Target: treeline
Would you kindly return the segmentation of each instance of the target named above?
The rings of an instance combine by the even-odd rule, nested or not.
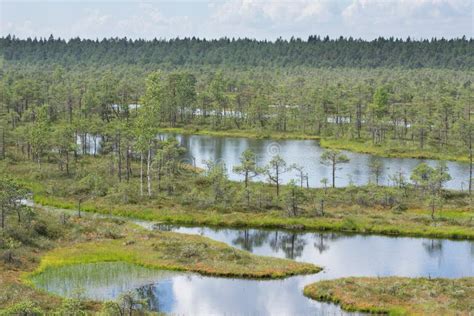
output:
[[[150,102],[157,105],[153,124],[163,127],[185,127],[223,130],[232,129],[260,131],[264,134],[293,132],[342,139],[368,141],[375,145],[392,145],[457,154],[466,157],[472,153],[473,120],[473,95],[472,72],[443,70],[356,70],[352,69],[328,70],[315,70],[301,69],[299,73],[267,71],[194,71],[154,72],[150,74],[142,69],[119,67],[107,71],[90,69],[69,72],[59,66],[53,69],[12,67],[3,70],[0,83],[1,101],[0,114],[2,143],[18,142],[18,131],[37,121],[39,108],[44,108],[49,123],[68,122],[78,135],[102,135],[110,124],[123,121],[130,122],[137,118],[137,107]],[[153,94],[145,94],[147,85],[153,85]]]
[[[279,39],[275,41],[260,41],[252,39],[234,39],[224,38],[213,40],[190,38],[163,40],[151,40],[119,38],[96,40],[75,38],[68,40],[53,37],[20,39],[10,35],[0,38],[0,51],[5,61],[13,63],[58,64],[66,66],[81,65],[106,65],[189,66],[205,65],[220,66],[252,67],[256,66],[275,67],[299,66],[312,67],[348,67],[371,68],[381,67],[398,68],[427,68],[472,69],[474,64],[473,46],[474,42],[472,38],[418,40],[381,37],[371,41],[341,37],[333,40],[328,37],[310,36],[306,41],[296,37],[289,40]]]

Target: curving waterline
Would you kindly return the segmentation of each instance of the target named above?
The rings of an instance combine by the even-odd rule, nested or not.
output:
[[[299,261],[312,262],[325,267],[323,272],[315,275],[290,277],[284,280],[274,280],[258,281],[205,277],[198,275],[183,275],[175,276],[140,287],[141,293],[147,293],[156,310],[173,313],[187,313],[186,306],[192,306],[197,314],[221,313],[248,314],[297,314],[336,315],[347,314],[338,307],[331,304],[316,302],[304,297],[302,291],[305,285],[324,279],[331,279],[348,276],[389,276],[396,275],[412,277],[443,277],[454,278],[474,275],[474,242],[437,239],[354,235],[346,235],[338,233],[301,233],[255,229],[223,229],[203,227],[182,227],[135,220],[109,215],[87,213],[83,216],[102,218],[113,218],[136,223],[146,229],[161,229],[190,234],[199,234],[260,255],[291,258]],[[42,207],[51,211],[78,214],[74,211],[48,207]],[[242,301],[248,302],[244,307]]]

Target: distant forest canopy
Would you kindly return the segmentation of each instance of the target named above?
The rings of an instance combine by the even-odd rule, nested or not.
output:
[[[334,40],[328,37],[310,36],[306,41],[298,38],[280,39],[273,41],[261,41],[253,39],[233,39],[225,38],[210,40],[195,38],[171,39],[167,40],[157,39],[151,40],[119,38],[96,40],[75,38],[68,40],[53,37],[36,39],[21,39],[10,35],[0,38],[0,51],[6,63],[23,64],[38,64],[45,65],[58,64],[69,67],[89,65],[123,65],[179,67],[211,66],[250,67],[258,66],[271,67],[291,67],[298,66],[311,67],[402,68],[429,68],[474,69],[474,38],[469,38],[419,40],[390,38],[381,37],[371,41],[340,37]]]

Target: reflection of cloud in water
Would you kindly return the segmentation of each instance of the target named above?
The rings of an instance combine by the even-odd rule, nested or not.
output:
[[[167,271],[153,270],[130,264],[119,262],[109,262],[107,263],[99,263],[72,265],[61,267],[48,269],[44,272],[33,277],[33,281],[36,286],[59,295],[69,297],[73,297],[77,295],[77,291],[80,290],[85,298],[100,300],[107,300],[116,298],[121,294],[145,285],[174,277],[178,273]]]
[[[294,164],[301,165],[308,174],[310,187],[321,186],[320,182],[321,178],[330,178],[330,168],[319,163],[323,150],[315,140],[281,140],[253,139],[229,137],[217,137],[202,135],[176,135],[176,139],[187,149],[186,158],[190,161],[195,161],[198,167],[204,167],[204,161],[208,160],[217,161],[224,161],[229,175],[232,180],[243,180],[231,171],[234,166],[240,164],[239,157],[244,150],[251,149],[256,153],[258,165],[262,166],[268,163],[272,157],[272,152],[268,147],[278,146],[278,152],[289,165]],[[341,165],[341,169],[337,173],[336,186],[347,186],[351,180],[356,184],[365,184],[369,182],[371,177],[369,167],[370,162],[376,159],[371,155],[349,152],[345,152],[350,159],[350,163]],[[389,177],[395,173],[402,172],[408,178],[412,169],[421,162],[426,162],[431,165],[435,165],[436,161],[405,158],[376,158],[383,163],[383,171],[380,178],[380,184],[390,184]],[[468,179],[468,165],[449,161],[447,163],[452,180],[447,183],[447,188],[460,189],[467,186]],[[101,152],[101,136],[86,135],[86,153],[92,154]],[[294,171],[282,175],[283,182],[287,182],[292,179],[296,178]],[[165,134],[157,136],[161,139],[168,139],[173,134]],[[82,150],[81,142],[82,140],[79,136],[77,140],[78,147]],[[265,181],[265,177],[256,177],[256,181]]]
[[[220,278],[212,278],[193,276],[190,281],[183,277],[174,278],[173,288],[177,304],[172,312],[178,314],[187,314],[191,311],[192,315],[220,315],[225,314],[254,315],[284,315],[313,314],[317,311],[327,311],[340,314],[340,308],[330,304],[322,304],[308,299],[303,296],[301,290],[298,286],[298,278],[292,278],[285,280],[262,281],[250,280],[240,280]]]
[[[324,266],[327,270],[319,277],[329,278],[355,275],[366,276],[382,276],[389,275],[412,276],[434,276],[457,277],[473,275],[472,264],[474,256],[471,252],[472,242],[468,241],[461,241],[441,240],[442,247],[437,247],[435,252],[426,250],[426,245],[432,243],[431,239],[414,238],[354,235],[347,235],[336,233],[293,233],[285,231],[274,231],[250,229],[245,230],[231,229],[178,228],[177,231],[189,233],[195,233],[199,232],[203,235],[243,249],[242,238],[247,235],[248,244],[250,244],[252,252],[256,254],[283,258],[293,256],[297,261],[310,262]],[[440,241],[434,241],[435,245]]]
[[[229,137],[217,137],[202,135],[180,135],[179,139],[183,147],[187,148],[187,155],[194,158],[199,167],[203,167],[203,160],[224,161],[231,179],[239,181],[243,178],[232,172],[233,166],[240,164],[239,157],[244,150],[250,149],[256,153],[258,165],[263,166],[270,161],[273,151],[267,149],[277,147],[278,152],[289,165],[294,164],[301,165],[308,174],[310,186],[321,186],[320,179],[330,177],[330,168],[319,163],[323,150],[315,140],[283,140],[253,139]],[[345,152],[350,159],[350,163],[341,165],[341,169],[337,172],[337,186],[348,186],[350,178],[356,184],[364,184],[369,182],[370,176],[369,163],[374,159],[371,155],[349,152]],[[380,178],[380,183],[388,184],[389,176],[401,170],[408,177],[411,170],[422,161],[426,161],[431,165],[435,165],[436,161],[401,158],[378,158],[383,164],[383,171]],[[453,179],[447,183],[447,187],[460,189],[462,181],[467,182],[468,165],[454,162],[447,162],[451,174]],[[287,182],[295,177],[295,173],[291,172],[282,175],[283,182]],[[257,177],[256,181],[265,181],[265,177]]]
[[[104,277],[83,269],[86,273],[78,274],[79,285],[88,287],[97,293],[108,293],[108,298],[117,296],[123,291],[136,287],[144,286],[141,290],[142,295],[150,298],[150,302],[154,309],[177,314],[195,314],[200,315],[225,314],[293,315],[297,314],[340,315],[340,310],[334,305],[316,302],[306,298],[302,294],[303,286],[318,280],[350,276],[383,276],[396,275],[405,276],[460,277],[473,275],[474,259],[474,243],[469,241],[434,240],[422,238],[410,238],[355,235],[348,235],[336,233],[297,233],[286,231],[278,231],[251,229],[231,229],[176,227],[167,225],[166,229],[185,233],[198,234],[242,248],[248,249],[257,254],[283,258],[292,257],[299,261],[310,262],[326,267],[324,271],[317,274],[292,277],[281,280],[267,280],[263,281],[204,277],[194,274],[171,273],[166,277],[156,277],[155,271],[149,276],[145,273],[144,278],[134,270],[115,269]],[[69,273],[57,273],[47,289],[67,284],[70,290],[75,287],[74,282],[64,282],[75,278]]]

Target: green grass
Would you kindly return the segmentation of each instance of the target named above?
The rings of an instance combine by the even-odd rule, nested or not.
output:
[[[332,302],[340,305],[344,310],[395,315],[470,315],[474,310],[474,278],[448,279],[409,278],[395,277],[374,278],[362,277],[356,278],[346,278],[320,281],[306,286],[304,290],[304,295],[316,300]]]
[[[302,230],[325,231],[333,231],[353,233],[412,236],[419,237],[461,239],[474,239],[474,230],[470,227],[445,224],[441,226],[423,224],[412,222],[406,217],[395,215],[396,220],[382,220],[365,216],[351,216],[344,218],[310,217],[286,217],[277,211],[261,213],[238,212],[224,213],[194,210],[189,212],[169,209],[159,209],[136,205],[114,205],[108,204],[104,205],[99,201],[88,201],[82,207],[82,211],[98,213],[180,225],[197,226],[241,227],[258,228]],[[76,209],[76,202],[66,199],[35,195],[34,200],[38,204],[67,209]]]
[[[281,132],[262,130],[242,130],[234,129],[214,130],[205,128],[195,127],[189,127],[185,128],[178,127],[174,128],[160,128],[160,132],[169,133],[183,134],[188,135],[203,135],[221,137],[234,137],[245,138],[268,139],[309,139],[318,140],[321,138],[319,136],[307,134],[299,132]]]
[[[213,200],[208,184],[201,176],[184,174],[176,180],[176,192],[170,195],[163,191],[152,198],[139,196],[139,179],[135,177],[126,185],[129,189],[117,195],[127,194],[134,197],[133,203],[118,197],[113,191],[119,185],[113,177],[105,171],[107,160],[100,158],[84,157],[81,163],[84,169],[93,172],[101,172],[107,185],[108,195],[92,198],[82,203],[82,211],[114,215],[179,225],[241,227],[322,231],[335,231],[353,233],[395,235],[437,238],[474,239],[474,212],[467,194],[454,191],[447,191],[443,208],[436,211],[434,222],[431,218],[430,212],[418,193],[410,191],[408,196],[402,197],[402,192],[398,192],[395,198],[407,208],[403,211],[398,211],[382,204],[387,194],[392,194],[393,189],[373,186],[328,189],[326,207],[324,216],[317,216],[311,197],[321,196],[323,189],[305,189],[307,200],[297,217],[290,217],[284,207],[284,203],[275,199],[275,187],[251,183],[250,186],[257,186],[262,195],[274,199],[269,207],[257,209],[247,206],[238,199],[224,206],[209,202]],[[77,181],[73,176],[67,177],[57,169],[57,165],[44,162],[41,173],[37,171],[37,166],[29,161],[20,163],[4,165],[5,172],[14,175],[33,191],[35,203],[67,209],[76,209],[78,198],[71,189]],[[189,194],[193,189],[204,195],[200,201],[192,200]],[[236,182],[229,182],[232,191],[238,193],[242,185]],[[282,186],[283,195],[287,187]],[[155,185],[154,192],[158,191]]]
[[[24,221],[18,224],[15,213],[7,215],[8,232],[6,236],[15,239],[20,236],[22,241],[13,251],[14,260],[10,262],[4,261],[3,253],[4,249],[0,247],[0,313],[14,310],[22,304],[38,307],[47,314],[56,314],[64,302],[60,297],[48,293],[35,287],[32,277],[58,267],[87,263],[110,262],[123,262],[150,268],[193,272],[213,276],[262,279],[271,278],[281,278],[296,274],[317,273],[322,269],[314,265],[295,261],[254,255],[250,253],[201,236],[158,231],[154,232],[148,231],[130,222],[115,218],[106,219],[72,216],[68,215],[64,217],[54,212],[46,211],[39,207],[35,209],[35,220],[31,223]],[[88,312],[98,312],[102,306],[96,302],[84,302]],[[0,233],[0,245],[4,244],[5,235]]]
[[[445,150],[441,151],[433,149],[420,150],[419,148],[406,145],[395,144],[375,145],[370,141],[364,141],[340,139],[331,139],[323,138],[319,141],[322,147],[335,149],[346,150],[354,152],[370,154],[383,157],[398,158],[411,158],[426,159],[447,160],[463,162],[468,162],[468,158],[467,155],[461,155]]]
[[[214,241],[206,237],[169,232],[156,232],[138,233],[134,232],[116,240],[102,240],[76,244],[61,248],[57,248],[49,252],[42,258],[39,266],[30,276],[40,273],[48,269],[66,265],[105,262],[124,262],[143,266],[148,268],[195,272],[205,275],[225,277],[252,278],[280,278],[298,274],[318,273],[322,269],[312,264],[302,263],[289,260],[254,255],[248,252],[231,247],[221,242]]]

